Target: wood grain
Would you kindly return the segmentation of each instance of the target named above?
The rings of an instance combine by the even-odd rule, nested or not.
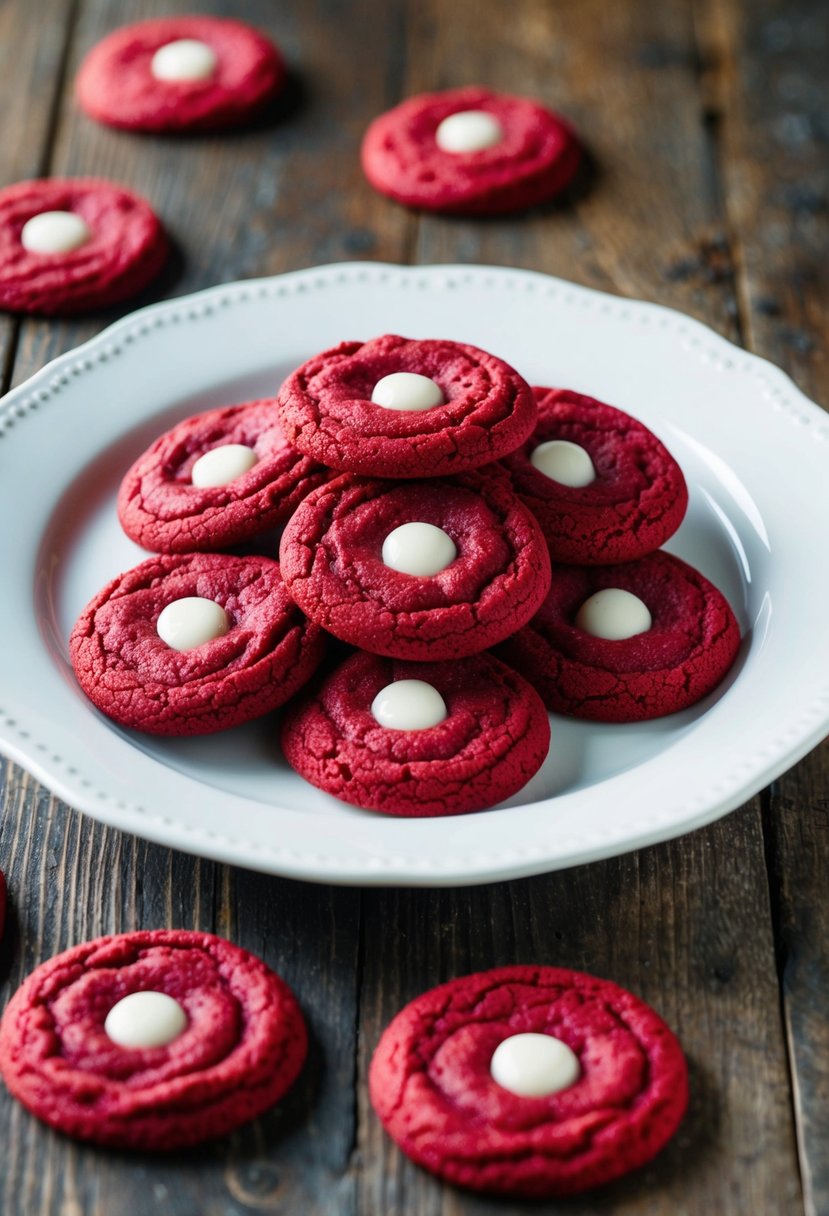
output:
[[[361,1077],[384,1026],[404,1003],[434,984],[464,973],[521,961],[566,966],[605,976],[643,996],[675,1028],[690,1058],[692,1098],[688,1115],[676,1139],[640,1174],[583,1199],[545,1205],[545,1212],[592,1213],[794,1213],[801,1210],[764,867],[745,863],[762,852],[762,830],[753,806],[703,831],[632,855],[549,876],[479,889],[420,892],[367,892],[364,897],[365,960],[361,1012]],[[493,1209],[488,1200],[459,1196],[407,1162],[380,1132],[361,1086],[360,1146],[365,1165],[361,1178],[359,1211],[480,1215]],[[498,1203],[499,1213],[532,1210],[532,1205]]]
[[[212,930],[255,952],[288,981],[301,1002],[312,1035],[308,1067],[286,1100],[261,1119],[219,1143],[171,1157],[100,1151],[59,1137],[32,1118],[3,1091],[0,1101],[0,1210],[12,1216],[77,1213],[214,1213],[229,1216],[251,1211],[354,1212],[354,1180],[349,1167],[355,1131],[353,1086],[360,892],[293,883],[230,869],[170,851],[102,827],[57,802],[19,768],[9,766],[0,854],[13,899],[0,961],[0,980],[10,993],[37,964],[70,945],[108,932],[165,926]]]
[[[659,4],[604,4],[597,0],[558,5],[532,0],[512,7],[505,23],[503,5],[478,6],[467,0],[444,6],[436,0],[413,8],[411,43],[427,43],[412,60],[408,82],[412,91],[484,79],[496,87],[537,97],[569,117],[586,140],[592,162],[565,204],[555,203],[522,216],[471,224],[426,216],[420,226],[417,254],[422,262],[454,260],[527,266],[619,294],[656,300],[695,315],[732,339],[738,336],[733,274],[717,171],[702,113],[691,5],[684,0],[667,0]],[[480,56],[480,46],[489,46],[489,55]]]
[[[198,1212],[228,1216],[253,1211],[353,1212],[354,1071],[360,894],[282,882],[203,862],[120,835],[83,818],[50,796],[16,766],[4,764],[0,864],[9,876],[13,905],[4,953],[8,992],[39,962],[70,944],[106,932],[166,925],[196,926],[222,933],[259,954],[284,976],[299,995],[312,1032],[312,1054],[300,1083],[281,1107],[225,1142],[169,1161],[108,1153],[69,1143],[36,1123],[3,1093],[0,1104],[2,1211],[22,1214]],[[331,180],[352,187],[359,172],[352,153],[355,134],[387,100],[388,79],[371,70],[379,45],[403,37],[398,14],[387,6],[365,4],[363,16],[372,26],[372,38],[345,37],[323,4],[283,10],[264,2],[235,5],[234,15],[260,25],[284,46],[295,73],[288,115],[231,137],[166,140],[133,137],[99,128],[77,112],[67,90],[56,125],[48,166],[56,173],[97,174],[125,182],[149,197],[185,251],[167,278],[141,300],[191,291],[213,283],[352,256],[403,259],[411,217],[387,214],[379,198],[356,211],[353,188],[331,191]],[[14,384],[134,306],[135,302],[93,318],[66,322],[24,321],[13,371]],[[67,73],[70,80],[83,52],[109,29],[128,20],[192,8],[190,3],[81,4]],[[347,126],[330,120],[345,109],[354,70],[366,79],[361,106],[352,104]]]
[[[75,0],[11,0],[0,7],[0,77],[3,101],[3,139],[0,148],[0,188],[41,175],[47,168],[57,110],[63,87],[65,63],[74,27]],[[0,393],[9,388],[18,332],[18,320],[6,314],[0,314]]]
[[[389,206],[364,184],[355,151],[361,133],[372,116],[391,102],[387,77],[375,69],[387,54],[390,68],[401,55],[402,27],[395,6],[364,0],[353,6],[353,26],[324,3],[276,6],[266,0],[247,0],[233,5],[233,16],[256,25],[283,47],[292,74],[288,97],[268,119],[237,133],[173,138],[131,135],[97,125],[80,113],[68,93],[57,121],[50,167],[54,174],[100,175],[122,183],[143,195],[161,216],[179,252],[163,278],[137,299],[89,320],[25,322],[14,368],[14,383],[20,383],[51,358],[86,339],[116,317],[161,296],[186,294],[214,284],[352,258],[403,261],[415,218]],[[159,0],[82,2],[67,73],[70,82],[85,51],[113,28],[131,20],[192,10],[191,2]],[[200,11],[222,13],[228,6],[214,2],[200,5]]]
[[[69,85],[82,54],[109,29],[133,19],[192,8],[190,0],[15,1],[0,8],[0,89],[10,134],[0,151],[6,181],[38,171],[111,176],[147,195],[179,243],[179,257],[143,302],[229,280],[340,259],[488,262],[545,270],[593,286],[678,307],[785,364],[808,391],[827,397],[825,159],[821,159],[823,78],[816,4],[801,0],[666,0],[661,5],[532,0],[490,5],[318,0],[293,6],[242,0],[232,10],[279,40],[294,71],[290,95],[279,113],[239,135],[170,141],[106,131],[76,112]],[[10,879],[13,907],[0,961],[4,996],[39,962],[75,941],[136,926],[189,925],[215,930],[260,954],[295,987],[312,1026],[312,1052],[302,1082],[279,1108],[226,1141],[172,1160],[100,1152],[56,1137],[0,1093],[0,1209],[11,1216],[108,1216],[115,1211],[215,1216],[274,1211],[372,1216],[473,1216],[538,1209],[477,1199],[445,1187],[401,1158],[367,1107],[367,1062],[384,1025],[405,1001],[446,978],[502,963],[537,960],[595,971],[638,991],[677,1029],[691,1060],[692,1108],[677,1138],[648,1169],[600,1194],[543,1210],[580,1213],[786,1216],[803,1212],[795,1135],[809,1214],[829,1209],[826,1137],[827,916],[824,750],[783,779],[761,813],[759,800],[703,832],[622,858],[526,881],[453,891],[355,891],[303,885],[199,861],[103,828],[62,805],[17,766],[0,761],[0,864]],[[376,196],[362,179],[355,153],[370,117],[412,91],[480,80],[557,105],[586,133],[594,164],[567,201],[514,219],[473,222],[415,215]],[[130,306],[80,322],[35,322],[0,322],[0,350],[15,384]],[[207,0],[202,11],[228,12],[221,0]]]
[[[746,335],[751,348],[783,367],[817,403],[829,407],[829,275],[829,163],[826,152],[829,81],[826,71],[829,31],[825,8],[811,0],[700,4],[698,21],[706,59],[710,105],[719,134],[723,175],[740,276]],[[829,748],[826,743],[773,786],[767,798],[766,835],[783,1003],[793,1082],[793,1097],[806,1213],[817,1216],[829,1210],[829,1162],[825,1151],[829,1132],[829,1028],[825,1014],[829,999],[829,907],[826,894],[829,857],[826,797]],[[783,468],[789,474],[788,493],[797,472]]]

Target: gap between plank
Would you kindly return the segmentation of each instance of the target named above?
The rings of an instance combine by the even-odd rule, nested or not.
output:
[[[80,15],[81,0],[69,0],[64,39],[55,76],[55,86],[48,113],[42,151],[37,163],[35,178],[48,177],[54,150],[59,123],[60,111],[67,79],[72,46]],[[9,341],[0,374],[0,395],[5,395],[10,387],[22,329],[22,316],[13,316]]]
[[[729,78],[736,70],[736,48],[732,47],[715,0],[690,0],[702,106],[702,119],[709,155],[713,195],[722,218],[732,266],[731,280],[736,310],[734,318],[738,341],[747,350],[754,349],[748,288],[742,242],[731,210],[725,168],[723,131],[729,115],[729,105],[733,91]],[[778,995],[778,1012],[784,1048],[789,1113],[795,1141],[797,1166],[804,1211],[808,1208],[808,1174],[806,1154],[798,1118],[796,1098],[797,1077],[790,1026],[786,1015],[785,984],[788,956],[782,920],[781,882],[778,842],[772,809],[772,786],[759,793],[761,826]]]
[[[737,340],[746,350],[753,348],[744,255],[741,240],[729,206],[723,151],[723,130],[728,114],[728,74],[726,65],[729,61],[728,39],[718,19],[716,4],[712,8],[708,0],[691,0],[691,15],[697,74],[701,100],[701,119],[711,172],[711,191],[724,228],[731,266],[730,282],[733,292],[735,309],[734,318]]]
[[[366,943],[364,906],[365,900],[365,890],[361,888],[359,893],[358,916],[357,954],[355,976],[354,1040],[352,1076],[352,1136],[347,1155],[347,1169],[354,1171],[355,1177],[359,1179],[358,1163],[355,1159],[359,1152],[361,1127],[360,1114],[360,1048],[361,1020]],[[355,1197],[359,1196],[359,1181]]]
[[[807,1201],[810,1192],[808,1158],[797,1112],[796,1096],[798,1085],[798,1076],[794,1061],[794,1045],[786,1009],[785,980],[788,963],[788,951],[784,931],[781,893],[783,878],[780,863],[780,845],[772,806],[776,782],[759,794],[764,856],[767,877],[772,933],[778,984],[778,1008],[785,1046],[785,1056],[788,1084],[790,1113],[794,1132],[798,1169],[805,1210],[809,1211],[811,1206]]]

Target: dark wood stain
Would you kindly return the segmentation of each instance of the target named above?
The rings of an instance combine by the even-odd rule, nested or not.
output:
[[[231,11],[269,32],[285,48],[293,73],[282,109],[237,135],[166,140],[104,130],[76,111],[70,86],[81,55],[107,31],[130,20],[193,8],[189,0],[9,0],[0,7],[0,86],[5,124],[0,156],[4,183],[40,173],[110,176],[150,197],[180,246],[173,268],[141,303],[226,281],[343,259],[486,262],[544,270],[594,287],[679,307],[784,366],[817,400],[829,400],[829,289],[820,269],[829,250],[825,147],[827,22],[815,0],[684,0],[616,5],[519,0],[513,6],[324,0],[291,5],[242,0]],[[301,1081],[280,1107],[223,1142],[170,1159],[103,1152],[57,1137],[0,1092],[0,1211],[9,1216],[178,1216],[281,1212],[367,1216],[478,1216],[542,1210],[537,1206],[488,1201],[447,1188],[411,1165],[384,1136],[367,1103],[365,1079],[370,1055],[384,1026],[406,1000],[446,978],[503,963],[536,961],[594,971],[633,989],[654,1005],[681,1036],[691,1063],[692,1106],[677,1139],[641,1173],[588,1198],[542,1205],[545,1212],[674,1216],[818,1214],[828,1211],[829,951],[827,751],[824,745],[749,805],[703,831],[623,857],[534,879],[458,890],[355,890],[294,883],[192,858],[115,832],[78,815],[14,764],[0,760],[0,864],[9,879],[11,907],[0,963],[4,999],[38,963],[76,941],[133,927],[192,926],[216,931],[261,955],[293,985],[308,1016],[313,1048]],[[356,155],[361,132],[373,115],[413,91],[479,81],[541,98],[570,115],[589,140],[592,169],[565,202],[521,217],[478,222],[414,215],[376,196],[363,180]],[[74,322],[0,319],[0,359],[6,385],[23,381],[48,360],[97,332],[124,309]],[[228,3],[204,0],[202,12],[229,13]]]

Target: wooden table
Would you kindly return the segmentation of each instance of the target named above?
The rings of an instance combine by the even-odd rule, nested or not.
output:
[[[135,187],[153,202],[180,245],[175,267],[148,300],[226,281],[339,260],[494,263],[547,271],[601,289],[677,307],[784,367],[810,396],[829,402],[825,338],[829,319],[829,93],[825,69],[829,31],[819,0],[513,0],[418,0],[202,2],[198,7],[251,20],[281,43],[296,73],[282,122],[239,134],[178,140],[131,136],[100,128],[77,113],[71,87],[80,58],[101,35],[127,21],[195,7],[188,0],[8,0],[0,8],[3,184],[42,174],[102,175]],[[518,960],[584,968],[628,986],[655,1006],[680,1035],[691,1061],[692,1105],[677,1138],[646,1170],[604,1191],[544,1212],[685,1215],[829,1213],[829,893],[829,808],[824,747],[727,819],[679,840],[567,872],[470,890],[359,890],[313,886],[252,874],[152,846],[82,818],[13,764],[3,764],[0,863],[10,881],[12,908],[0,964],[4,999],[36,964],[77,941],[135,927],[182,926],[213,930],[262,955],[296,989],[312,1029],[312,1051],[301,1082],[278,1110],[222,1142],[172,1159],[102,1152],[59,1138],[0,1094],[0,1209],[6,1216],[314,1214],[469,1216],[540,1209],[478,1199],[447,1188],[408,1163],[384,1136],[366,1101],[365,1070],[381,1029],[407,999],[449,977]],[[361,177],[356,150],[367,120],[408,93],[478,81],[540,98],[570,115],[590,143],[595,169],[569,202],[514,219],[475,222],[410,214],[374,194]],[[108,324],[114,313],[69,323],[0,318],[3,391]]]

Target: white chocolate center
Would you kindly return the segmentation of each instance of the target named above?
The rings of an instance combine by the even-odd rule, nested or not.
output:
[[[136,1049],[166,1046],[184,1031],[188,1023],[187,1015],[178,1001],[164,993],[152,991],[139,991],[124,997],[111,1008],[104,1023],[105,1034],[120,1047]]]
[[[193,464],[191,472],[191,481],[194,486],[201,488],[208,488],[226,485],[251,469],[258,462],[256,452],[248,446],[240,444],[224,444],[216,447],[206,452]]]
[[[549,478],[571,488],[581,488],[593,482],[596,477],[594,465],[587,451],[580,445],[564,440],[551,440],[538,445],[531,454],[530,459],[532,465]]]
[[[579,1078],[581,1071],[578,1059],[570,1047],[558,1038],[547,1034],[519,1033],[502,1041],[495,1050],[490,1063],[491,1075],[498,1085],[521,1097],[542,1097],[554,1094],[571,1086]]]
[[[456,545],[444,530],[431,524],[422,522],[412,522],[400,526],[388,534],[382,545],[382,560],[386,566],[399,572],[417,576],[433,576],[444,570],[455,560],[457,553]]]
[[[576,626],[590,635],[608,640],[623,640],[648,631],[652,624],[651,614],[642,600],[628,591],[617,588],[608,588],[595,593],[581,605],[575,620]]]
[[[437,128],[435,136],[437,145],[444,151],[452,153],[466,153],[480,151],[494,146],[501,142],[504,136],[503,128],[497,118],[487,111],[474,110],[456,112],[443,120]]]
[[[218,61],[215,51],[206,43],[193,39],[180,39],[168,43],[157,50],[153,56],[150,69],[153,76],[159,80],[172,82],[202,80],[214,75]]]
[[[20,237],[21,243],[29,252],[46,254],[71,252],[88,242],[92,235],[92,231],[80,215],[72,212],[56,210],[42,212],[30,218],[23,226]]]
[[[415,373],[395,372],[382,378],[375,384],[370,401],[384,408],[401,411],[423,411],[445,403],[442,391],[435,381],[426,376]]]
[[[230,626],[230,620],[224,608],[214,601],[205,597],[183,597],[168,604],[159,614],[156,625],[158,635],[168,645],[179,652],[191,650],[225,634]]]
[[[371,706],[371,712],[378,724],[389,729],[398,730],[423,730],[437,725],[449,715],[442,695],[429,683],[416,679],[404,679],[389,684],[376,695]]]

